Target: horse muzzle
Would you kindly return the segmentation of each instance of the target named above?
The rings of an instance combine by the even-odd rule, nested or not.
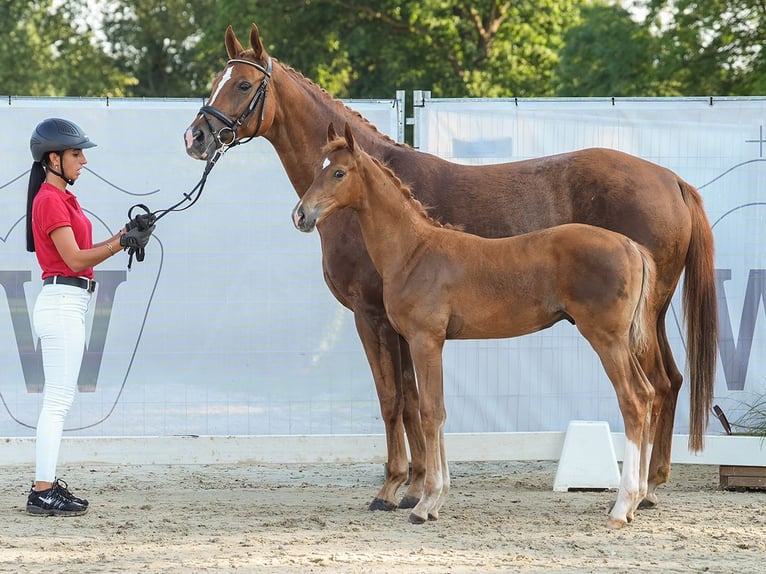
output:
[[[316,218],[315,213],[310,212],[306,214],[302,202],[299,202],[293,210],[292,213],[292,220],[295,227],[300,231],[308,233],[312,231],[316,225]]]
[[[203,160],[208,160],[216,150],[216,142],[214,137],[207,135],[206,131],[193,125],[184,132],[184,141],[187,154],[194,159]]]

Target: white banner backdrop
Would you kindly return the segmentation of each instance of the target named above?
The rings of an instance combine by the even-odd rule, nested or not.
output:
[[[319,235],[298,233],[291,224],[291,211],[298,199],[272,146],[260,137],[230,151],[213,168],[201,199],[188,210],[161,218],[143,261],[127,271],[127,256],[116,256],[97,268],[98,290],[88,321],[88,349],[75,403],[65,424],[69,435],[123,435],[382,433],[378,403],[370,372],[350,313],[333,298],[323,281]],[[12,99],[0,105],[0,365],[0,436],[32,436],[41,400],[42,373],[37,338],[31,327],[31,312],[42,282],[34,254],[25,252],[25,207],[30,156],[28,139],[37,123],[48,116],[66,117],[80,125],[99,146],[87,151],[87,169],[72,189],[93,221],[95,241],[103,240],[126,223],[128,207],[143,202],[155,211],[175,204],[199,182],[205,164],[187,157],[182,137],[203,101],[197,100]],[[392,100],[348,102],[389,136],[398,137],[400,101]]]
[[[700,190],[715,234],[721,344],[715,398],[730,420],[737,420],[751,403],[762,400],[766,389],[766,306],[766,230],[766,98],[612,99],[431,99],[428,92],[415,92],[415,147],[458,163],[482,164],[526,159],[589,147],[606,147],[620,150],[668,167]],[[573,326],[561,323],[546,331],[513,340],[448,343],[445,353],[445,393],[448,404],[448,430],[507,431],[565,430],[570,419],[607,420],[613,430],[624,430],[614,393],[594,352]],[[679,368],[685,368],[685,335],[679,289],[667,318],[667,329]],[[676,433],[688,433],[688,391],[685,386],[680,395],[675,428]],[[722,433],[722,426],[712,418],[708,433]]]
[[[70,435],[125,436],[158,435],[334,434],[383,433],[375,389],[350,313],[334,300],[323,281],[318,236],[297,233],[289,220],[297,198],[270,143],[259,138],[226,154],[212,172],[201,200],[189,210],[162,218],[143,262],[126,271],[127,257],[115,257],[99,269],[99,292],[88,321],[88,353],[76,400],[66,424]],[[728,413],[764,391],[764,353],[762,224],[764,213],[764,100],[585,100],[433,100],[422,96],[415,109],[416,146],[455,161],[481,163],[521,159],[596,145],[621,149],[670,168],[701,189],[717,240],[717,268],[725,289],[722,335],[730,373],[719,367],[716,399]],[[32,436],[40,401],[40,361],[29,316],[41,283],[34,255],[24,252],[24,216],[29,157],[29,136],[40,119],[56,115],[71,118],[86,130],[99,147],[87,151],[88,169],[72,189],[94,221],[95,240],[103,239],[126,222],[128,207],[139,202],[159,210],[177,202],[198,182],[205,164],[186,157],[181,135],[201,104],[199,100],[106,100],[12,98],[0,107],[0,285],[0,436]],[[612,388],[588,344],[567,323],[521,339],[448,342],[444,357],[449,432],[526,431],[564,431],[570,418],[608,420],[613,431],[623,430]],[[394,138],[402,126],[393,100],[348,103]],[[679,301],[668,318],[668,329],[679,365],[685,365]],[[687,432],[687,393],[682,391],[675,432]],[[710,431],[721,432],[714,419]]]

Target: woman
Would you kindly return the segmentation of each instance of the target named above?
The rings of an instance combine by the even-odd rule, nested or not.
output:
[[[93,244],[91,223],[67,186],[74,184],[87,161],[83,150],[96,146],[77,125],[65,119],[49,118],[39,123],[31,137],[30,148],[34,162],[30,173],[27,203],[27,250],[35,252],[42,271],[43,287],[36,301],[33,316],[34,329],[40,339],[45,380],[42,406],[36,430],[36,461],[35,480],[27,498],[27,512],[31,514],[69,516],[85,514],[88,508],[88,501],[73,495],[68,489],[66,483],[55,477],[64,421],[73,401],[85,346],[85,317],[95,286],[93,268],[122,249],[143,249],[155,228],[150,219],[133,222],[105,241]]]

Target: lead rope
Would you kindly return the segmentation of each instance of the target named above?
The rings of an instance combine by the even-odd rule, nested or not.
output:
[[[230,145],[224,145],[217,149],[212,157],[207,163],[200,180],[190,192],[184,193],[182,199],[168,208],[152,212],[145,204],[136,204],[130,207],[128,211],[128,217],[129,221],[133,221],[139,229],[144,230],[169,213],[176,211],[183,211],[189,208],[197,202],[201,196],[203,190],[208,176],[210,172],[217,162],[229,148],[240,143],[236,141]],[[145,252],[143,247],[131,247],[128,251],[129,255],[128,266],[129,271],[131,269],[134,256],[139,263],[144,260]],[[136,209],[139,209],[145,213],[134,216],[132,212]],[[185,201],[190,201],[189,205],[180,207]]]

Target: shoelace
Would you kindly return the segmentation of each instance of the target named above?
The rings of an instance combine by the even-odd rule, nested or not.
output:
[[[70,501],[78,502],[82,499],[80,499],[71,493],[68,488],[68,484],[64,480],[56,478],[53,487],[54,491],[64,498]]]

